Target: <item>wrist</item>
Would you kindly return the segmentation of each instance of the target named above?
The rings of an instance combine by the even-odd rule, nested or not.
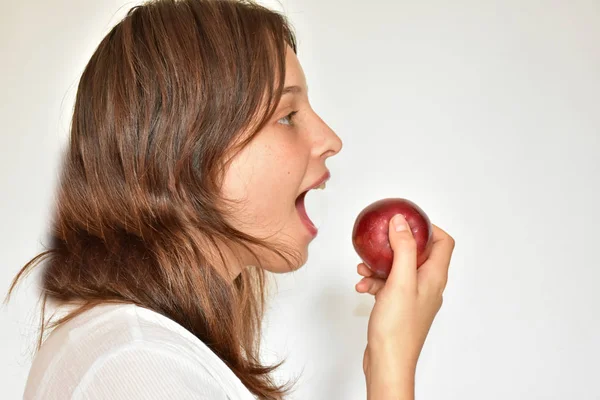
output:
[[[370,357],[369,358],[369,364],[378,369],[387,369],[392,370],[403,375],[410,375],[414,378],[420,351],[412,351],[406,346],[400,346],[395,342],[386,341],[388,342],[379,341],[372,344],[368,343]]]
[[[415,378],[416,368],[409,364],[396,362],[399,360],[384,359],[381,358],[377,359],[371,359],[365,373],[367,385],[367,400],[413,400],[414,396]]]

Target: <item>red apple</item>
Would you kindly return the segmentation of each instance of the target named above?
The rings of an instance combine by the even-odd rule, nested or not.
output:
[[[355,250],[366,265],[373,271],[375,276],[386,279],[391,271],[393,259],[393,253],[389,241],[389,221],[395,214],[402,214],[407,220],[417,244],[417,269],[429,258],[432,246],[432,227],[429,218],[421,208],[409,200],[400,198],[388,198],[374,202],[361,211],[355,222],[352,234],[352,241]]]

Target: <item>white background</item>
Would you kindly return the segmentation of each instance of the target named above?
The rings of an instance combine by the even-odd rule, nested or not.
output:
[[[299,36],[299,56],[307,75],[313,106],[344,140],[344,151],[328,163],[333,175],[326,191],[308,200],[309,213],[321,220],[320,235],[311,246],[309,263],[301,271],[280,278],[280,293],[272,300],[265,333],[265,357],[287,357],[283,375],[303,373],[294,399],[366,399],[361,367],[370,298],[355,293],[357,257],[349,240],[354,218],[365,205],[384,197],[406,197],[418,203],[435,223],[454,235],[457,243],[444,304],[423,351],[417,377],[418,400],[600,399],[600,265],[598,261],[600,206],[600,3],[596,0],[544,1],[407,1],[287,0],[282,3]],[[4,294],[14,273],[40,249],[47,226],[62,145],[66,138],[77,80],[98,42],[133,4],[118,0],[2,1],[0,20],[0,121],[0,256],[0,294]],[[9,305],[0,309],[0,398],[21,398],[31,359],[37,326],[35,280],[29,278]]]

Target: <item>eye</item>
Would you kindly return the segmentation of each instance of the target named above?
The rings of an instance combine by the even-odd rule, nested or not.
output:
[[[297,113],[297,111],[293,111],[284,117],[279,120],[278,123],[280,123],[283,125],[287,125],[291,126],[295,123],[293,123],[293,118]]]

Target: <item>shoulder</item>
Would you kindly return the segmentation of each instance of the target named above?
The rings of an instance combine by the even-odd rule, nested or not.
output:
[[[168,347],[162,347],[157,343],[140,340],[118,347],[100,357],[87,369],[79,377],[78,381],[71,394],[73,399],[105,398],[118,399],[164,399],[168,398],[187,399],[228,399],[225,390],[210,372],[206,365],[196,362],[185,354]]]
[[[161,399],[165,398],[196,399],[230,399],[228,387],[236,384],[237,377],[231,371],[223,373],[224,363],[199,340],[184,328],[167,318],[152,311],[131,305],[108,305],[96,307],[77,317],[55,330],[43,344],[33,363],[25,392],[25,399],[42,398],[46,399],[59,398],[85,399],[92,398],[131,399]]]

